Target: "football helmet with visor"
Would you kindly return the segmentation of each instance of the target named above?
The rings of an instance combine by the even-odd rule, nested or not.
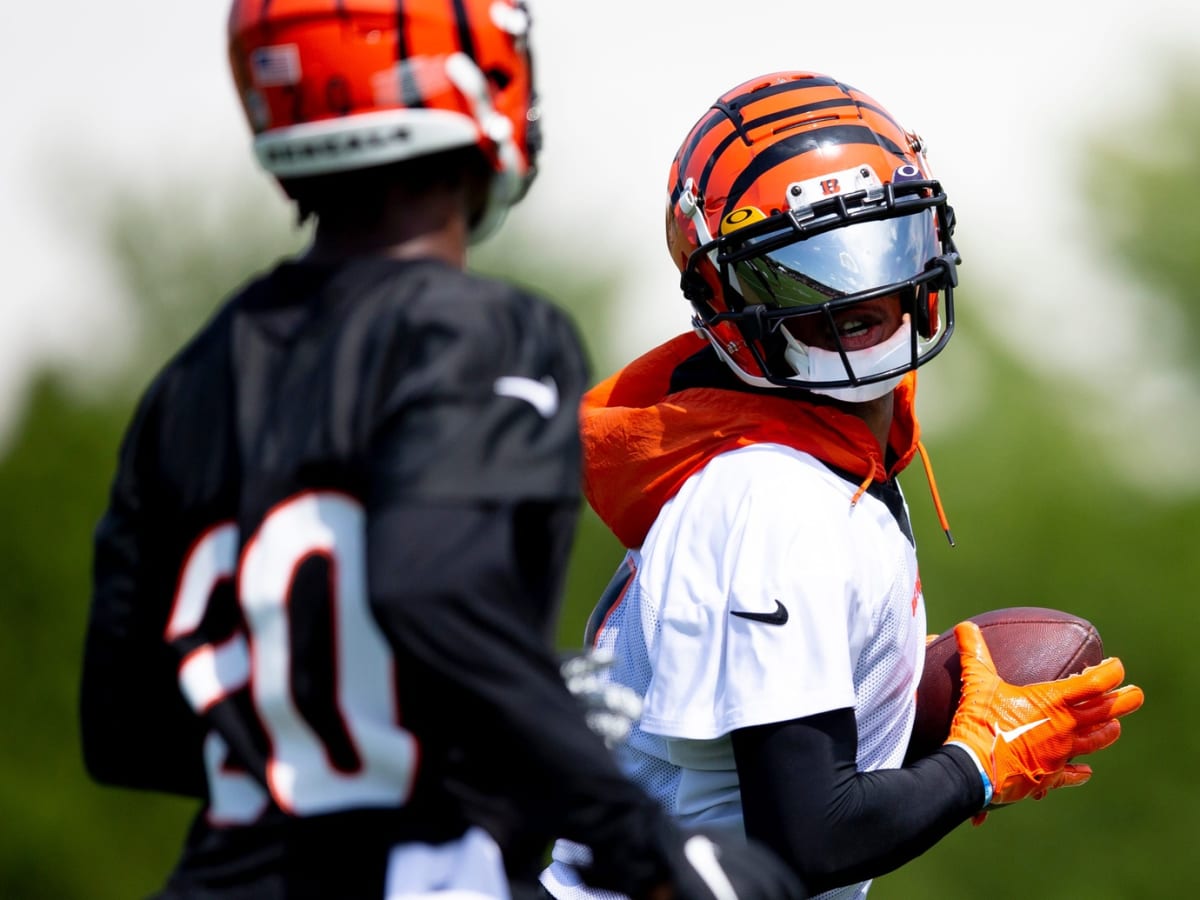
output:
[[[826,75],[788,71],[750,80],[721,96],[692,129],[678,151],[670,172],[666,227],[669,250],[682,275],[682,288],[694,311],[693,323],[743,382],[762,387],[797,387],[852,403],[871,400],[892,391],[902,377],[942,351],[954,328],[953,292],[960,258],[953,242],[954,215],[939,181],[932,179],[921,139],[901,127],[873,98]]]
[[[229,20],[229,52],[234,81],[252,130],[256,155],[263,168],[281,179],[301,178],[381,165],[463,147],[478,147],[494,171],[487,206],[471,231],[475,241],[494,231],[510,206],[521,199],[535,176],[540,134],[529,41],[530,15],[523,0],[243,0],[233,0]]]

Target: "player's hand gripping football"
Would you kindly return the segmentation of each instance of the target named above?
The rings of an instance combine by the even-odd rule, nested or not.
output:
[[[1142,690],[1134,685],[1119,686],[1125,677],[1121,660],[1110,657],[1078,674],[1055,681],[1019,686],[1001,680],[978,625],[964,621],[954,628],[962,667],[962,694],[946,741],[967,749],[975,758],[985,779],[985,806],[1002,806],[1030,796],[1040,800],[1052,788],[1082,784],[1091,777],[1091,766],[1071,762],[1074,758],[1103,749],[1117,740],[1121,729],[1119,718],[1140,708],[1144,699]]]

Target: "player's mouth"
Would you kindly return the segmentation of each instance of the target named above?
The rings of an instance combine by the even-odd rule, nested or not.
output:
[[[848,352],[864,349],[876,345],[890,336],[885,331],[884,321],[879,317],[858,310],[844,316],[835,318],[838,339],[843,349]]]

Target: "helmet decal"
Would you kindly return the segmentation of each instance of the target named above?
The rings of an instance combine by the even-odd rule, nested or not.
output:
[[[737,209],[723,217],[720,230],[720,234],[727,234],[765,219],[766,215],[756,207],[748,206]]]

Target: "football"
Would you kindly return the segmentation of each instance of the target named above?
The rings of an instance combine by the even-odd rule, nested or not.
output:
[[[1103,643],[1097,630],[1088,620],[1060,610],[1038,607],[1014,607],[994,610],[970,617],[980,628],[1001,678],[1010,683],[1021,685],[1053,680],[1077,673],[1104,660]],[[906,757],[906,762],[926,755],[945,742],[959,700],[961,689],[961,667],[954,633],[951,628],[927,645],[924,670],[917,692],[915,722]]]

